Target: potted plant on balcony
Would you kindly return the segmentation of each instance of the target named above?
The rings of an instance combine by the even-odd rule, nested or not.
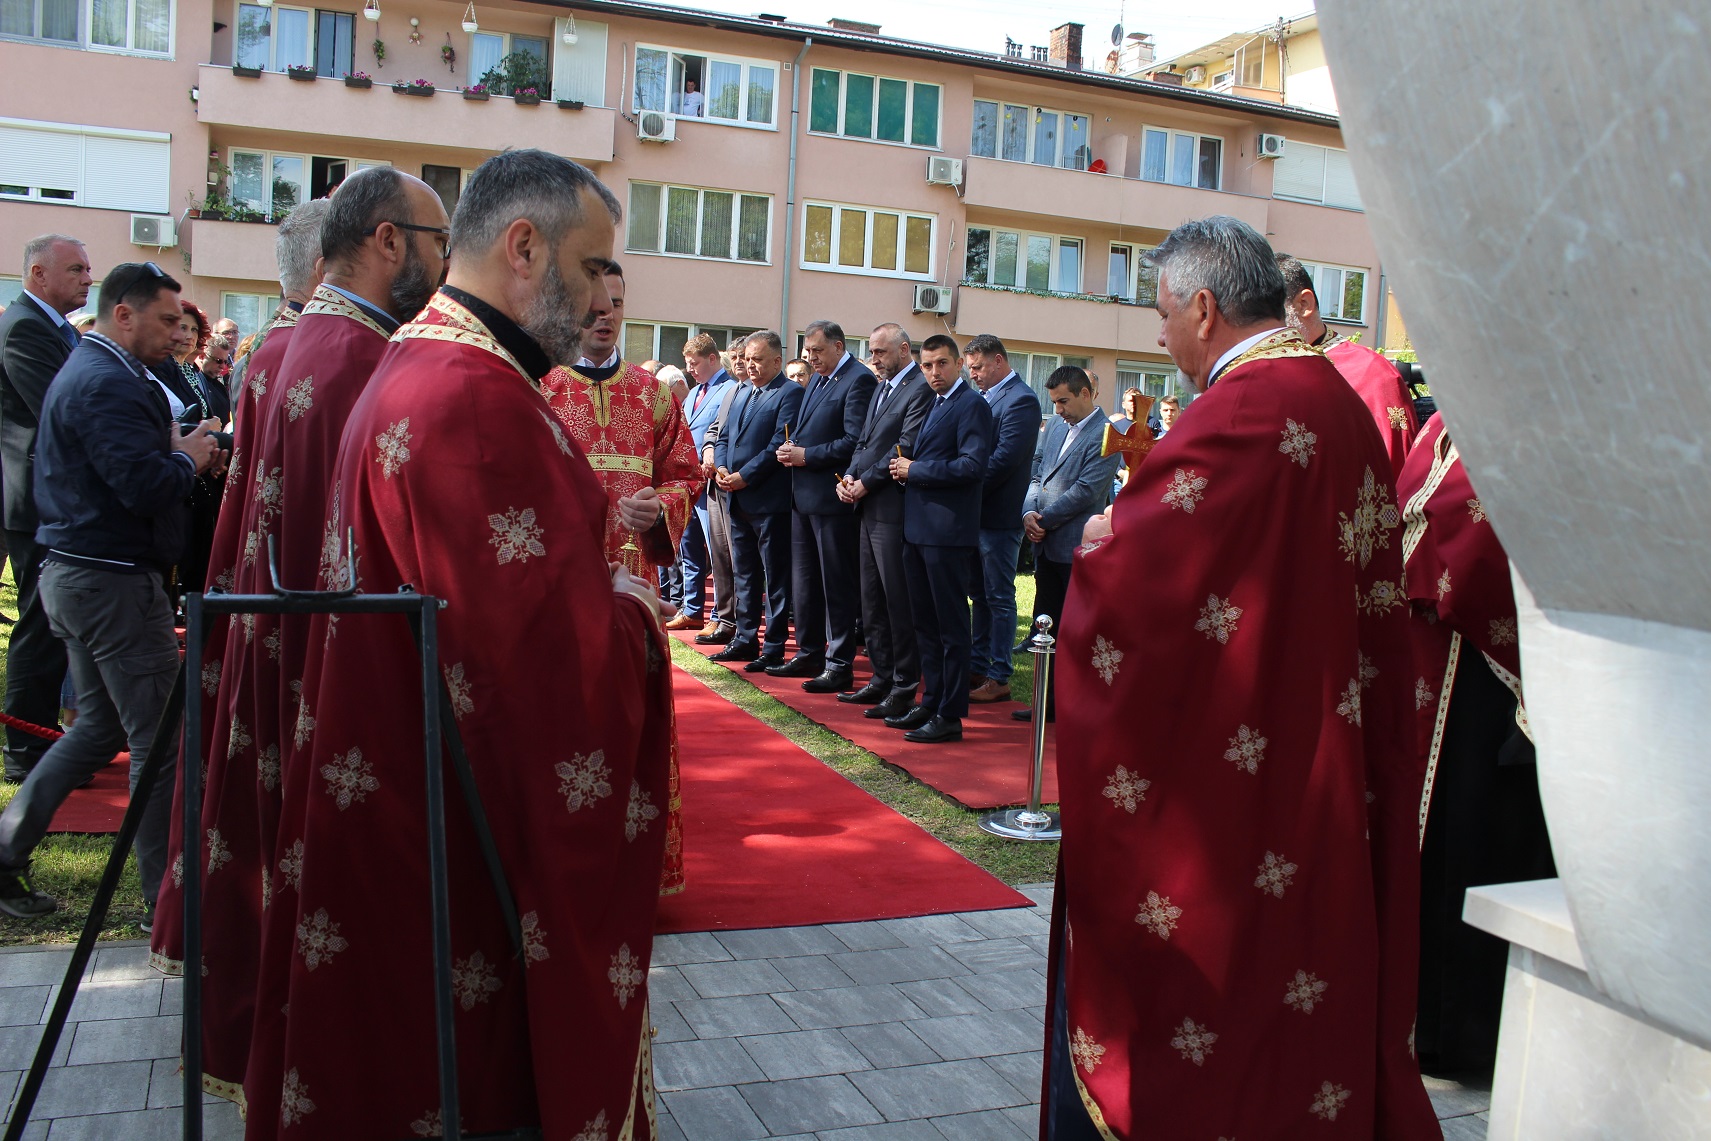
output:
[[[535,106],[541,102],[541,97],[537,89],[532,86],[513,90],[513,99],[516,104],[526,106]]]
[[[313,82],[317,77],[316,67],[310,65],[288,65],[287,74],[290,79],[298,81]]]
[[[222,220],[229,216],[231,207],[225,198],[216,190],[210,190],[198,205],[192,195],[186,195],[191,204],[187,212],[189,217],[195,219]]]
[[[436,88],[431,82],[425,79],[419,78],[407,83],[401,80],[393,83],[393,90],[398,93],[415,96],[430,97],[435,94]]]
[[[462,89],[463,99],[470,101],[488,101],[489,93],[486,87],[480,84],[473,84]]]
[[[383,39],[377,38],[372,42],[372,52],[377,62],[377,67],[383,67],[387,52],[386,44]]]
[[[250,78],[260,78],[263,69],[259,67],[252,67],[236,64],[231,67],[231,72],[235,77]]]
[[[359,89],[368,89],[372,87],[372,78],[367,72],[357,71],[344,74],[344,83],[347,87]]]
[[[584,108],[585,102],[580,100],[564,99],[559,99],[555,102],[560,109],[571,110],[580,110]]]
[[[541,90],[549,86],[545,60],[531,52],[519,51],[510,53],[500,59],[497,64],[480,77],[480,83],[491,91],[510,96],[522,105],[539,104]]]

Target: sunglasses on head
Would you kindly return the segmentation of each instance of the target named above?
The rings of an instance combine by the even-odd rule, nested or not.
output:
[[[114,305],[122,303],[134,292],[152,280],[165,278],[168,276],[164,270],[151,260],[143,263],[126,263],[144,272],[140,273],[122,288],[115,300]]]

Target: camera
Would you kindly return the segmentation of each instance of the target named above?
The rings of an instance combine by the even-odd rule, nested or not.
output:
[[[214,439],[218,449],[229,453],[233,450],[234,440],[231,433],[218,431],[211,431],[207,434]],[[179,431],[180,437],[187,437],[195,431],[198,425],[194,424],[179,424]]]
[[[1436,410],[1436,404],[1426,380],[1424,371],[1418,363],[1405,361],[1391,361],[1408,390],[1416,414],[1417,422],[1423,425]]]

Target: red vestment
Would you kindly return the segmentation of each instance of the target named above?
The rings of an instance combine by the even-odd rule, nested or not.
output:
[[[705,485],[683,407],[666,384],[635,364],[623,364],[613,377],[599,382],[574,369],[556,367],[542,380],[542,394],[587,458],[608,499],[604,537],[606,557],[652,583],[658,567],[674,564],[684,528]],[[684,890],[680,783],[675,744],[672,753],[666,853],[660,894],[676,894]],[[663,523],[638,536],[622,524],[617,501],[649,486],[658,490]]]
[[[1412,399],[1398,371],[1391,362],[1373,350],[1338,336],[1324,350],[1325,355],[1365,404],[1377,426],[1389,457],[1392,484],[1398,479],[1419,427],[1414,411]]]
[[[515,957],[457,785],[447,774],[447,822],[456,1018],[465,1129],[479,1134],[539,1122],[546,1137],[653,1137],[646,981],[660,868],[669,740],[669,675],[662,631],[643,603],[613,594],[600,543],[606,499],[521,367],[468,309],[439,294],[415,322],[398,331],[349,419],[337,457],[326,533],[355,529],[359,587],[390,594],[405,584],[446,601],[439,618],[440,666],[521,920],[525,954]],[[418,658],[406,621],[390,616],[314,620],[305,688],[314,714],[291,741],[263,949],[246,1092],[248,1138],[388,1138],[439,1134]],[[341,578],[346,549],[323,572]]]
[[[1414,1010],[1418,871],[1413,826],[1420,783],[1403,702],[1411,688],[1401,581],[1400,524],[1383,453],[1362,404],[1317,351],[1281,329],[1239,357],[1140,462],[1115,504],[1112,536],[1077,556],[1059,642],[1059,774],[1064,821],[1059,886],[1066,923],[1056,935],[1066,992],[1069,1051],[1087,1112],[1107,1138],[1275,1139],[1319,1136],[1402,1141],[1440,1136],[1408,1045]]]

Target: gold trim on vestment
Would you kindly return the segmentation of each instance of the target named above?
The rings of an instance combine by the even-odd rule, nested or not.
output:
[[[1292,358],[1323,357],[1322,351],[1304,341],[1296,330],[1284,328],[1268,335],[1239,355],[1220,371],[1215,379],[1221,381],[1227,379],[1238,367],[1255,361]]]
[[[1092,1123],[1105,1141],[1121,1141],[1107,1124],[1099,1107],[1084,1084],[1073,1057],[1070,1060],[1070,1070],[1083,1105]],[[1054,1032],[1054,1049],[1056,1045]]]
[[[1434,442],[1434,460],[1425,483],[1406,503],[1403,514],[1404,532],[1402,543],[1404,569],[1424,536],[1428,523],[1425,512],[1426,505],[1434,495],[1459,457],[1459,452],[1446,432],[1441,432]]]
[[[1518,702],[1515,718],[1517,726],[1530,742],[1534,741],[1524,703],[1520,679],[1509,671],[1488,653],[1483,653],[1485,661],[1499,680],[1513,693]]]
[[[1461,652],[1462,634],[1453,631],[1448,659],[1439,697],[1423,786],[1419,811],[1419,847],[1423,849],[1432,793],[1446,729],[1454,680]]]
[[[390,339],[390,334],[359,306],[327,285],[318,285],[311,300],[304,308],[301,316],[320,315],[330,315],[350,319],[368,328],[384,339]]]
[[[650,456],[619,455],[608,453],[587,452],[586,457],[591,468],[596,471],[626,471],[652,477],[654,464]]]
[[[203,1092],[215,1095],[236,1105],[241,1117],[247,1119],[247,1099],[242,1084],[223,1081],[205,1073],[201,1076]]]
[[[425,311],[431,311],[443,318],[446,323],[431,323],[413,321],[402,326],[391,338],[395,341],[421,339],[462,344],[489,352],[506,362],[538,392],[540,386],[520,363],[497,340],[485,324],[466,307],[442,293],[436,293],[430,300]]]
[[[292,327],[296,324],[300,316],[299,311],[287,305],[282,310],[265,328],[264,333],[280,328]]]
[[[149,958],[150,967],[160,973],[169,977],[182,977],[183,971],[183,963],[179,960],[172,959],[159,952],[151,951]]]

